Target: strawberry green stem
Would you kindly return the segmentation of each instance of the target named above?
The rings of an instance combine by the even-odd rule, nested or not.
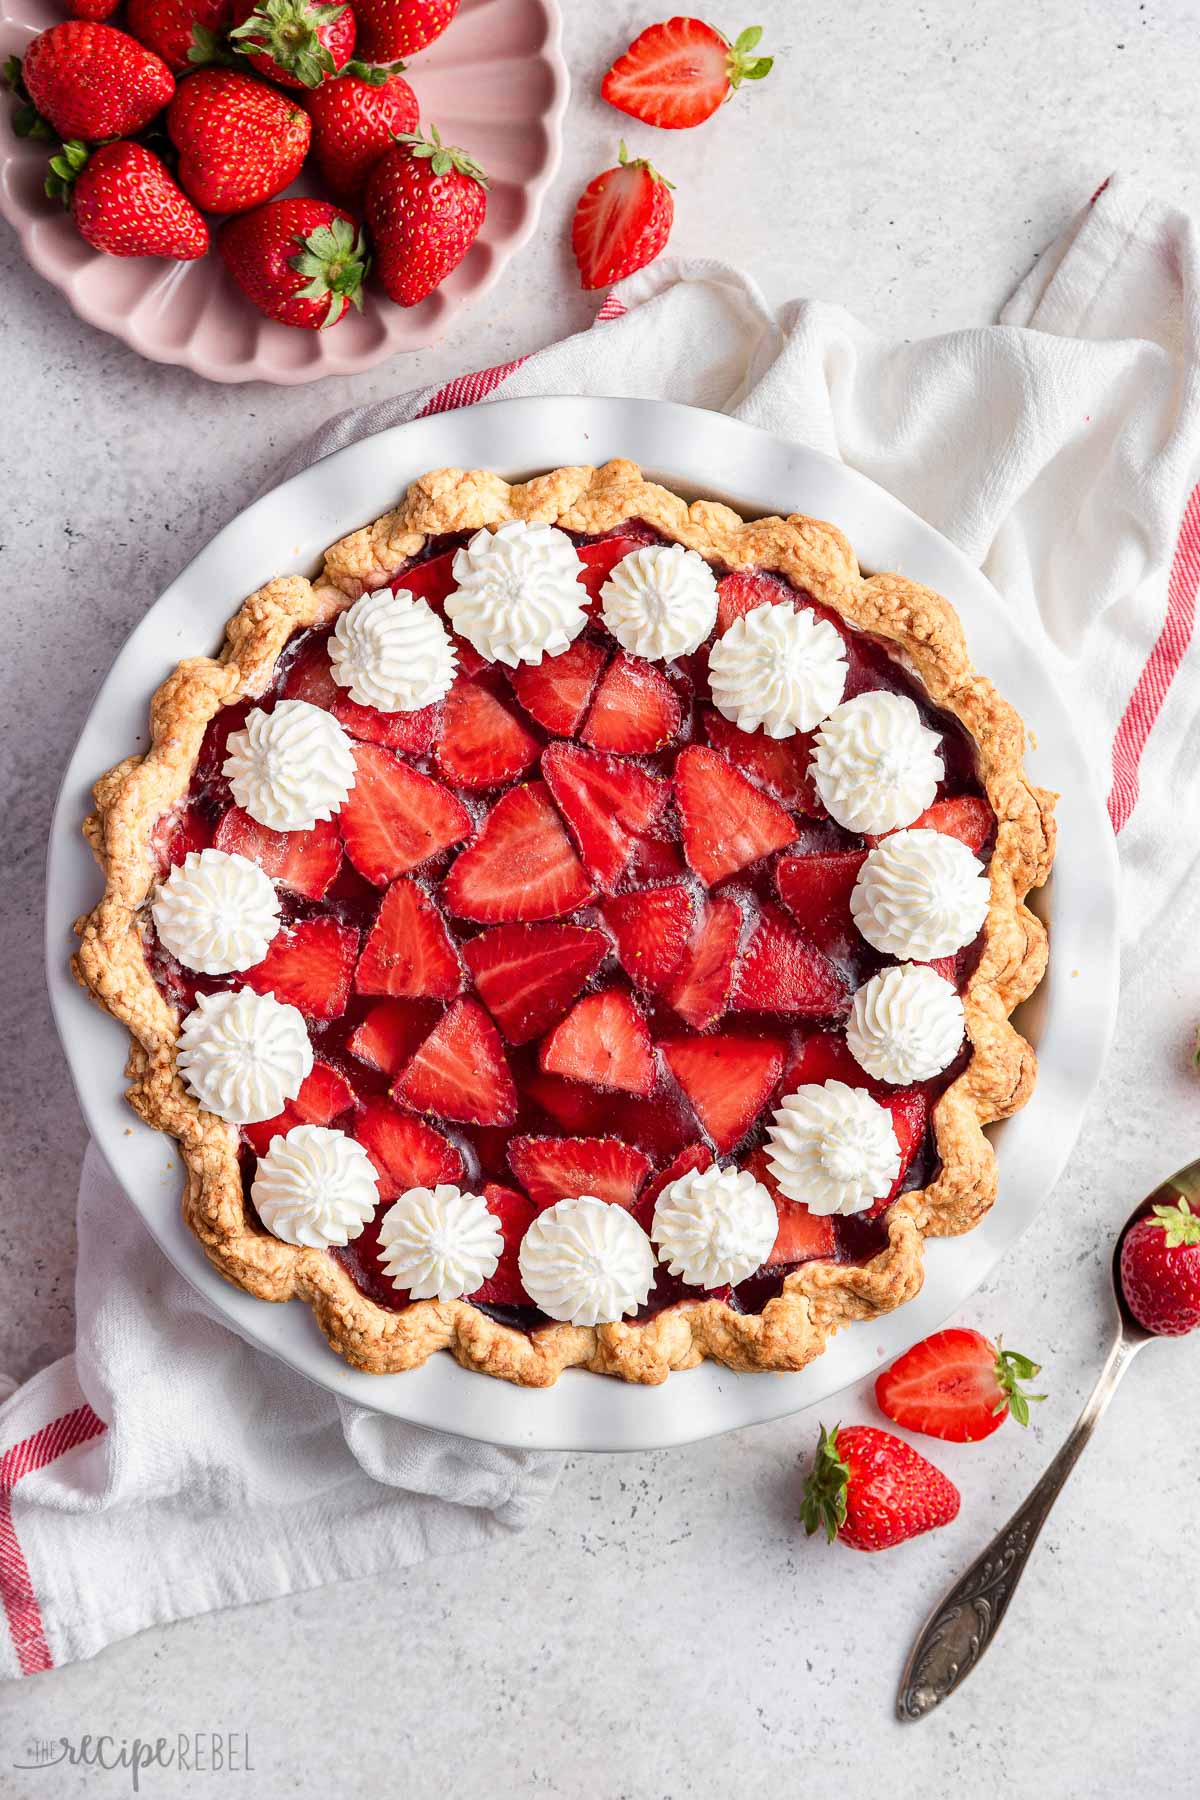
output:
[[[486,173],[470,154],[460,148],[443,146],[436,124],[429,127],[430,136],[427,140],[419,130],[410,133],[393,134],[395,141],[408,147],[412,157],[416,159],[429,159],[434,175],[444,175],[452,169],[485,187],[489,186]]]
[[[64,207],[69,207],[75,182],[89,160],[90,150],[85,142],[78,140],[69,140],[61,145],[59,150],[50,159],[44,185],[44,191],[49,198],[59,200]]]
[[[752,55],[762,36],[762,28],[757,26],[742,31],[730,47],[727,63],[727,72],[732,90],[736,89],[743,80],[755,81],[763,79],[773,67],[774,58]]]
[[[264,55],[307,87],[317,87],[338,72],[332,54],[319,35],[319,28],[333,23],[347,10],[342,4],[324,4],[319,0],[259,0],[259,4],[244,22],[229,32],[230,44],[234,51],[246,56]]]
[[[669,180],[653,165],[646,158],[630,158],[624,139],[619,141],[619,163],[621,167],[641,169],[647,173],[653,182],[660,184],[673,191],[676,185]]]
[[[1200,1244],[1200,1215],[1194,1213],[1187,1199],[1182,1197],[1175,1205],[1154,1205],[1149,1223],[1165,1230],[1168,1249]]]
[[[993,1408],[993,1414],[1000,1414],[1007,1408],[1016,1422],[1022,1426],[1029,1424],[1029,1404],[1046,1400],[1046,1394],[1028,1394],[1021,1389],[1020,1382],[1035,1378],[1040,1372],[1040,1366],[1022,1354],[1005,1350],[1000,1339],[997,1348],[997,1359],[995,1365],[995,1374],[1003,1396]]]
[[[296,237],[300,252],[289,260],[290,267],[310,278],[295,296],[317,300],[328,296],[328,306],[322,328],[336,322],[342,311],[341,301],[347,297],[361,312],[363,304],[362,287],[370,265],[365,236],[348,219],[334,218],[329,225],[319,227],[306,237]]]
[[[849,1469],[837,1448],[838,1426],[827,1432],[822,1424],[813,1464],[806,1481],[801,1509],[801,1518],[808,1536],[823,1528],[828,1542],[834,1541],[846,1520]]]
[[[5,84],[13,94],[18,103],[13,112],[11,122],[16,137],[52,141],[56,135],[49,123],[37,110],[33,104],[24,83],[21,59],[11,55],[3,64],[3,76]]]

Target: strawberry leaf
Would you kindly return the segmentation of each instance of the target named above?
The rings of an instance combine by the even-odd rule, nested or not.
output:
[[[1200,1216],[1193,1212],[1187,1198],[1182,1198],[1174,1205],[1155,1205],[1148,1223],[1161,1228],[1166,1232],[1166,1242],[1168,1249],[1200,1244]]]
[[[329,302],[322,329],[341,318],[343,297],[362,310],[362,285],[370,265],[365,236],[347,219],[335,217],[328,225],[318,227],[306,237],[297,237],[298,254],[289,260],[289,266],[309,278],[295,296],[317,300],[328,296]]]
[[[994,1415],[1000,1414],[1007,1408],[1016,1422],[1023,1427],[1029,1424],[1029,1404],[1046,1400],[1046,1394],[1027,1394],[1020,1387],[1020,1382],[1032,1379],[1040,1373],[1040,1365],[1020,1353],[1005,1350],[1000,1339],[995,1367],[996,1379],[1002,1391],[1002,1397],[992,1409]]]
[[[414,159],[430,161],[433,173],[440,176],[454,170],[484,187],[488,187],[488,177],[482,168],[469,153],[459,148],[443,145],[436,125],[430,124],[430,136],[427,140],[419,130],[413,132],[393,135],[396,142],[405,145]]]
[[[846,1520],[849,1469],[837,1448],[838,1425],[828,1432],[822,1425],[813,1464],[806,1481],[801,1510],[801,1519],[809,1536],[823,1528],[828,1542],[834,1541]]]

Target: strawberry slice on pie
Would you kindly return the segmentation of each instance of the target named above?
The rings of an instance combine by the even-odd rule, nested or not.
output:
[[[727,1030],[713,1036],[665,1040],[659,1045],[674,1077],[687,1096],[698,1120],[720,1155],[729,1152],[744,1137],[765,1106],[784,1068],[784,1047],[780,1040]]]
[[[631,1209],[651,1168],[650,1159],[635,1148],[611,1137],[562,1138],[519,1136],[510,1140],[507,1159],[513,1174],[535,1207],[541,1210],[554,1204],[561,1198],[588,1195]]]
[[[744,952],[733,997],[734,1009],[787,1015],[838,1016],[848,1011],[851,996],[842,977],[831,962],[780,909],[767,906]]]
[[[734,764],[752,783],[786,808],[814,816],[824,816],[825,810],[819,799],[811,774],[812,734],[796,733],[785,739],[772,739],[760,732],[746,733],[714,709],[706,709],[703,714],[704,730],[710,746]]]
[[[354,1134],[367,1152],[379,1176],[380,1200],[391,1201],[412,1187],[433,1187],[441,1183],[460,1183],[464,1178],[463,1158],[455,1146],[424,1120],[380,1097],[369,1100],[355,1121]]]
[[[682,722],[682,703],[667,677],[650,662],[622,651],[615,657],[601,681],[580,736],[583,742],[598,750],[628,753],[648,753],[658,751],[675,738]]]
[[[544,657],[539,664],[522,664],[510,672],[510,680],[516,697],[523,708],[544,730],[553,735],[570,737],[575,734],[585,714],[607,658],[605,648],[582,636],[566,650],[553,657]]]
[[[498,800],[481,824],[476,838],[457,858],[442,888],[443,900],[455,916],[482,923],[537,921],[556,918],[581,906],[591,897],[592,888],[544,784],[532,782],[510,790]]]
[[[543,1040],[538,1058],[544,1071],[600,1087],[644,1095],[652,1091],[656,1076],[654,1055],[646,1020],[630,995],[615,988],[583,997]]]
[[[274,939],[262,961],[242,973],[239,979],[259,993],[268,993],[315,1019],[335,1019],[345,1012],[359,945],[359,933],[328,914],[283,927]]]
[[[447,1119],[482,1125],[509,1126],[515,1121],[518,1103],[517,1092],[496,1027],[478,1001],[466,997],[453,1002],[405,1068],[392,1090],[394,1097],[417,1112],[431,1112]]]
[[[377,885],[383,886],[471,834],[473,819],[463,802],[434,780],[408,765],[382,747],[358,742],[354,750],[356,780],[337,818],[347,855],[360,874]]]
[[[373,927],[362,950],[354,977],[358,993],[448,999],[460,993],[464,977],[457,949],[433,900],[410,877],[400,877],[387,889]]]
[[[661,991],[681,963],[692,932],[694,908],[691,894],[684,885],[674,884],[662,887],[636,890],[604,900],[600,911],[615,939],[618,957],[627,975],[635,984],[651,991]]]
[[[472,789],[499,787],[521,775],[536,759],[539,748],[537,740],[483,679],[458,676],[443,703],[442,721],[433,756],[441,776],[452,785]]]
[[[670,783],[628,760],[573,746],[554,744],[543,752],[542,770],[554,799],[568,825],[589,873],[606,893],[615,890],[630,863],[640,837],[651,835],[670,799]]]
[[[286,1134],[300,1124],[328,1126],[358,1104],[357,1097],[348,1080],[327,1062],[317,1060],[294,1099],[286,1104],[281,1113],[272,1119],[243,1125],[241,1129],[257,1156],[266,1155],[273,1137]]]
[[[719,896],[704,903],[702,915],[679,968],[665,995],[666,1001],[683,1020],[697,1030],[704,1030],[715,1022],[727,1009],[733,984],[735,964],[743,923],[742,910],[735,900],[727,896]]]
[[[521,1241],[536,1216],[536,1209],[526,1195],[510,1187],[496,1183],[486,1183],[483,1189],[483,1197],[490,1211],[499,1223],[503,1238],[503,1246],[495,1272],[469,1297],[474,1303],[498,1306],[530,1306],[531,1302],[521,1281],[518,1261]]]
[[[428,1000],[388,999],[376,1003],[347,1039],[347,1052],[375,1070],[390,1076],[398,1076],[433,1028],[439,1015],[437,1003]]]
[[[608,945],[602,933],[592,927],[565,924],[512,924],[486,930],[464,944],[463,955],[476,988],[509,1042],[518,1045],[539,1036],[558,1020],[608,955]]]
[[[705,746],[690,746],[681,752],[675,763],[675,788],[682,824],[683,848],[690,866],[709,887],[794,841],[797,833],[788,811],[752,785],[726,758]]]
[[[342,862],[342,841],[334,821],[318,821],[309,831],[279,832],[258,823],[236,805],[221,817],[212,840],[214,847],[227,853],[238,854],[258,864],[278,885],[313,901],[321,900],[335,880]]]

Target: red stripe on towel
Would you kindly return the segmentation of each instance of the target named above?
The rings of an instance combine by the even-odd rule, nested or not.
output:
[[[27,1562],[17,1540],[12,1515],[12,1499],[15,1486],[24,1475],[45,1468],[69,1450],[103,1433],[107,1427],[87,1403],[59,1417],[0,1456],[0,1594],[22,1675],[28,1675],[54,1667]]]

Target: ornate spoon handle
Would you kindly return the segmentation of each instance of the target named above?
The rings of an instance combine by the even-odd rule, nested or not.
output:
[[[897,1713],[900,1720],[919,1720],[947,1698],[976,1666],[996,1634],[1043,1525],[1054,1502],[1142,1342],[1118,1335],[1095,1387],[1071,1433],[1028,1498],[927,1619],[905,1667],[897,1698]]]

